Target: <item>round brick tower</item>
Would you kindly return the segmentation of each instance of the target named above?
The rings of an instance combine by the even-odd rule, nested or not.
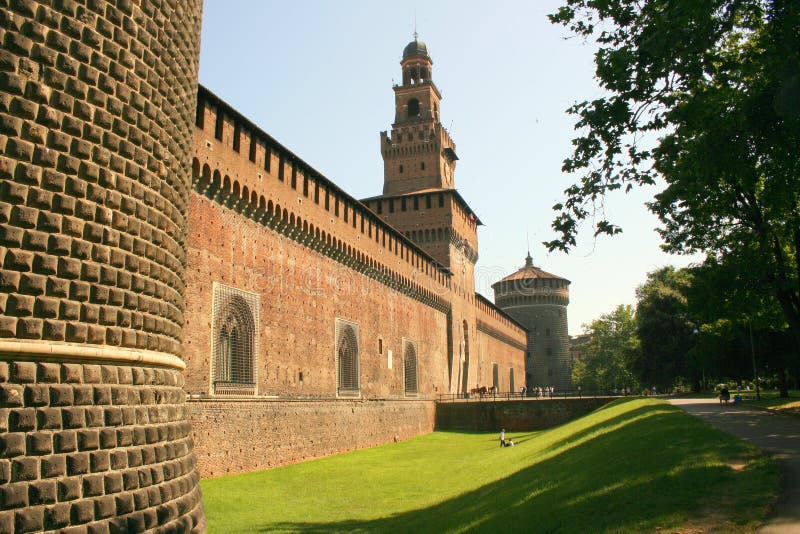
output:
[[[536,387],[553,387],[557,390],[571,390],[571,370],[569,364],[569,341],[567,321],[567,308],[569,301],[569,280],[544,271],[533,265],[532,257],[528,253],[524,267],[492,285],[495,295],[495,304],[528,329],[526,360],[526,385],[529,391]]]
[[[196,99],[201,0],[10,0],[0,10],[0,254],[0,532],[35,532],[78,527],[80,532],[203,531],[205,524],[182,388],[181,332],[184,306],[185,229],[189,187],[189,156]]]

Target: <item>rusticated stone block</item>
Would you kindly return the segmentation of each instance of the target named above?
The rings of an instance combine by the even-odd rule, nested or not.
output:
[[[41,430],[48,429],[48,430],[57,429],[61,429],[62,424],[61,411],[56,408],[41,408],[37,410],[37,428]],[[26,391],[36,392],[37,395],[42,395],[42,402],[45,403],[49,400],[49,391],[46,387],[42,388],[34,386],[30,386]]]
[[[57,500],[57,484],[55,480],[41,480],[31,484],[29,487],[29,499],[30,505],[54,504]]]
[[[82,406],[89,405],[93,404],[94,395],[94,391],[92,385],[77,385],[73,387],[74,399],[74,404],[77,406]],[[88,416],[87,419],[88,422]]]
[[[89,471],[89,453],[83,452],[78,452],[67,455],[67,472],[70,476],[87,474]]]
[[[8,426],[10,431],[15,432],[22,432],[31,431],[36,428],[36,410],[33,408],[25,408],[23,409],[13,409],[9,411]]]
[[[127,458],[127,453],[122,450],[115,450],[110,452],[110,464],[112,470],[120,470],[128,467]]]
[[[104,480],[102,475],[89,475],[82,477],[83,491],[83,497],[93,497],[102,495],[104,491]]]
[[[49,390],[47,384],[30,384],[25,386],[24,394],[25,406],[36,407],[46,406],[49,402]]]
[[[64,431],[54,433],[54,450],[58,453],[63,453],[72,452],[77,450],[77,436],[75,430],[66,430]]]
[[[131,513],[134,511],[134,504],[133,497],[131,493],[122,493],[114,495],[116,510],[116,515],[123,515]]]
[[[113,471],[103,474],[105,493],[109,495],[123,491],[123,480],[122,473],[118,471],[125,468],[123,466],[115,467],[112,461],[112,467]]]
[[[43,334],[44,324],[42,319],[24,317],[18,319],[16,336],[22,339],[41,339]]]
[[[60,372],[60,365],[55,363],[46,363],[42,362],[37,364],[37,381],[40,382],[55,383],[59,382]]]
[[[134,504],[136,510],[144,510],[150,506],[149,495],[147,489],[141,489],[133,492]]]
[[[3,504],[3,509],[11,509],[25,507],[29,505],[28,494],[28,483],[17,483],[15,484],[7,484],[0,487],[0,500]]]
[[[99,431],[96,429],[86,429],[77,431],[78,449],[81,451],[88,451],[97,450],[99,447]]]
[[[36,380],[36,373],[37,365],[33,362],[12,362],[10,366],[11,376],[11,381],[18,383],[34,383]]]
[[[50,387],[50,406],[71,406],[74,402],[74,395],[73,386],[69,385],[54,385]]]
[[[70,512],[70,503],[63,503],[45,507],[44,524],[47,529],[52,530],[65,527],[69,524]]]
[[[94,519],[94,506],[92,500],[83,500],[71,503],[70,516],[71,523],[78,524],[86,523]]]
[[[80,498],[81,486],[81,481],[80,477],[70,477],[68,478],[62,478],[57,481],[58,489],[58,500],[61,502],[74,500]]]
[[[130,491],[139,488],[139,482],[138,471],[135,469],[129,469],[122,472],[123,487],[125,491]]]
[[[53,456],[48,456],[41,459],[40,469],[41,477],[44,478],[49,478],[62,477],[66,475],[66,456],[62,455],[55,455]]]
[[[62,420],[63,428],[68,429],[78,429],[86,426],[86,416],[84,408],[66,408],[62,410]]]
[[[100,431],[100,447],[104,449],[109,449],[117,447],[117,438],[116,431],[112,428],[102,428]]]
[[[52,454],[53,450],[53,440],[51,432],[36,432],[28,434],[27,439],[27,455],[31,456],[36,455],[41,455]]]
[[[36,507],[30,507],[20,511],[15,514],[15,531],[20,533],[31,532],[38,532],[43,529],[44,521],[44,506],[38,506]]]
[[[38,470],[39,464],[39,460],[32,457],[20,457],[12,460],[11,465],[11,478],[12,482],[18,482],[36,480],[39,474]]]

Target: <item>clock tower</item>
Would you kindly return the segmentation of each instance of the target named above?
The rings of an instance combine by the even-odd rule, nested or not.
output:
[[[440,121],[440,108],[441,94],[432,80],[432,62],[426,46],[415,34],[415,39],[405,47],[401,61],[402,75],[402,85],[395,85],[395,117],[390,136],[384,131],[381,136],[381,150],[384,162],[384,195],[395,195],[427,189],[454,189],[453,179],[457,158],[454,143]]]

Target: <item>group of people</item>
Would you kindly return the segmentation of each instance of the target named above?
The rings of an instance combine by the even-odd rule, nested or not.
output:
[[[531,396],[535,398],[542,398],[547,396],[552,397],[556,389],[552,386],[539,387],[537,386],[531,390],[532,395]],[[523,387],[521,390],[524,397],[528,389],[527,388]]]
[[[500,446],[503,447],[510,447],[515,445],[514,441],[510,437],[507,441],[505,438],[505,429],[501,429],[500,436]]]

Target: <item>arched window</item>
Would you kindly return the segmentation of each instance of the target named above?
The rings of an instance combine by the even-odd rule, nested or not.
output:
[[[418,391],[417,352],[416,346],[416,342],[404,339],[404,365],[405,391],[406,395],[416,395]]]
[[[419,100],[415,98],[411,98],[408,102],[408,117],[411,118],[416,117],[420,115],[420,104]]]
[[[358,324],[340,319],[336,319],[335,327],[336,343],[337,377],[337,391],[339,395],[353,396],[359,394],[359,328]]]
[[[212,349],[212,393],[219,395],[232,394],[237,395],[256,394],[256,361],[258,340],[257,335],[259,296],[214,282],[212,310],[212,337],[214,341]]]

